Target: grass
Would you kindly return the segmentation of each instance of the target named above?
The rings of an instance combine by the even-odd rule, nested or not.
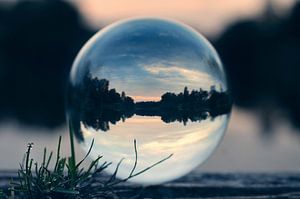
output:
[[[49,168],[54,158],[53,152],[48,153],[46,148],[44,149],[42,162],[39,165],[31,156],[31,151],[33,146],[33,142],[28,144],[26,153],[18,171],[18,180],[11,181],[9,190],[10,196],[5,195],[4,191],[0,189],[0,198],[27,198],[31,199],[40,198],[77,198],[116,198],[117,195],[114,189],[114,186],[127,181],[145,172],[172,157],[172,154],[142,170],[136,172],[136,168],[138,163],[138,156],[136,140],[134,140],[135,161],[132,168],[127,177],[123,179],[119,179],[116,177],[120,166],[124,159],[121,159],[117,165],[113,174],[108,178],[99,178],[107,167],[111,166],[111,162],[105,162],[100,165],[101,156],[92,161],[87,168],[83,168],[82,164],[89,156],[94,144],[94,139],[87,153],[83,159],[76,163],[73,137],[73,133],[71,129],[70,134],[71,156],[67,158],[65,157],[61,157],[60,151],[62,138],[59,137],[58,145],[55,157],[54,168],[52,169]]]

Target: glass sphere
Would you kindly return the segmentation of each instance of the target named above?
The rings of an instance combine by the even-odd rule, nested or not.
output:
[[[72,67],[70,76],[68,98],[68,117],[69,123],[83,149],[87,152],[93,139],[95,143],[91,153],[93,159],[103,154],[103,161],[112,162],[106,171],[112,174],[121,158],[125,158],[120,166],[117,174],[117,178],[127,178],[135,162],[134,141],[136,139],[138,159],[135,173],[140,171],[172,154],[173,156],[131,180],[138,183],[149,184],[156,184],[172,180],[182,176],[193,170],[207,159],[219,143],[226,129],[231,108],[231,101],[228,91],[224,70],[219,57],[210,43],[200,34],[191,28],[181,23],[169,20],[156,18],[138,18],[117,22],[103,29],[93,36],[83,47],[76,58]]]

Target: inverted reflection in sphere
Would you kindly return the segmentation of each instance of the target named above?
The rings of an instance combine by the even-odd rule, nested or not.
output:
[[[155,184],[171,180],[184,175],[195,168],[209,157],[220,141],[227,126],[231,104],[222,64],[216,52],[206,39],[194,30],[180,23],[162,19],[143,18],[123,21],[111,25],[100,31],[86,43],[78,55],[74,63],[71,71],[68,102],[68,114],[70,124],[75,131],[76,135],[84,150],[88,150],[91,140],[95,138],[95,143],[92,153],[92,158],[97,158],[100,153],[105,161],[114,163],[106,171],[113,173],[116,165],[120,159],[125,158],[119,169],[117,177],[124,178],[128,176],[134,164],[134,153],[133,140],[137,139],[138,155],[137,171],[141,170],[173,153],[171,158],[132,180],[132,181],[147,184]]]

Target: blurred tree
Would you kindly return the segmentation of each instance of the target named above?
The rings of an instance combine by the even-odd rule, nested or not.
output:
[[[64,106],[64,95],[66,82],[70,67],[75,56],[82,45],[93,33],[82,24],[79,14],[72,6],[65,2],[56,0],[54,1],[48,1],[21,1],[13,6],[9,7],[0,6],[0,90],[1,94],[0,103],[0,115],[3,117],[9,117],[17,119],[21,122],[28,124],[40,125],[50,127],[55,127],[64,123],[65,119]]]
[[[250,108],[257,107],[264,110],[272,110],[272,112],[279,110],[288,114],[296,126],[300,126],[300,91],[299,75],[300,73],[300,58],[299,54],[300,50],[300,3],[297,3],[289,15],[284,18],[278,17],[268,9],[266,13],[262,18],[237,22],[228,28],[215,43],[215,45],[224,63],[229,78],[229,82],[233,92],[235,102],[238,106]],[[270,113],[268,117],[273,116]]]

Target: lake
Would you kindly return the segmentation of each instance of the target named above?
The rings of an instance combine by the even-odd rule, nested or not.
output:
[[[201,172],[300,172],[300,133],[295,129],[286,121],[282,119],[273,128],[272,133],[268,134],[264,133],[259,118],[256,113],[234,108],[231,117],[228,128],[220,145],[209,159],[201,166],[195,169]],[[66,126],[52,130],[40,128],[31,128],[19,125],[12,121],[2,122],[0,129],[0,156],[1,160],[0,167],[1,170],[13,170],[18,169],[18,164],[22,159],[24,153],[28,142],[34,142],[33,157],[42,160],[42,151],[45,146],[50,149],[55,150],[58,140],[59,135],[63,135],[63,148],[64,154],[69,154],[69,140]],[[76,148],[78,156],[82,157],[85,152],[81,146],[77,143]],[[141,146],[142,140],[138,138],[138,148]],[[133,154],[133,141],[131,146]],[[142,127],[147,130],[146,126]],[[179,123],[179,127],[183,125]],[[102,134],[98,136],[106,136]],[[142,151],[138,152],[142,155]]]

